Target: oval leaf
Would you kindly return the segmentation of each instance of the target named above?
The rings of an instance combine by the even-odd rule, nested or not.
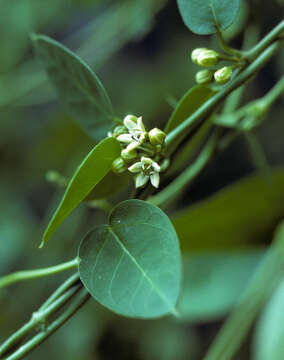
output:
[[[32,34],[32,40],[38,54],[42,61],[49,77],[56,89],[60,99],[66,107],[68,112],[74,117],[88,134],[98,141],[105,137],[112,124],[113,118],[113,109],[109,98],[102,84],[96,75],[87,64],[82,61],[78,56],[62,45],[49,37],[42,35]]]
[[[282,360],[284,356],[284,332],[283,328],[284,312],[284,280],[282,282],[268,303],[265,309],[258,322],[253,343],[254,347],[254,353],[253,360]]]
[[[236,304],[263,257],[264,250],[257,250],[255,251],[238,251],[191,254],[187,254],[183,260],[183,283],[182,292],[178,304],[178,309],[182,319],[188,321],[211,321],[225,316]]]
[[[70,181],[61,202],[58,207],[46,229],[43,236],[41,247],[43,246],[56,230],[67,216],[84,200],[89,193],[107,174],[110,171],[112,163],[120,154],[121,149],[118,141],[113,138],[107,138],[102,141],[96,146],[91,151],[86,157],[77,169]]]
[[[102,199],[116,194],[120,192],[129,183],[131,176],[130,177],[130,172],[127,171],[121,174],[117,174],[111,171],[95,186],[95,187],[88,195],[85,200],[90,201],[98,199]]]
[[[260,175],[251,175],[232,185],[218,192],[209,198],[186,208],[173,216],[173,222],[179,237],[182,250],[189,251],[236,249],[247,247],[263,246],[264,242],[271,237],[273,230],[280,220],[284,215],[284,169],[278,169],[271,172],[271,181],[267,182],[266,178]]]
[[[83,240],[79,249],[79,256],[80,260],[79,269],[81,280],[92,296],[102,304],[117,313],[127,316],[145,318],[159,317],[171,312],[175,314],[175,305],[179,294],[181,275],[181,258],[177,235],[169,219],[159,208],[141,200],[127,200],[115,207],[110,216],[108,225],[99,226],[89,233]]]
[[[217,92],[207,86],[201,85],[196,85],[187,91],[178,103],[167,124],[165,130],[168,133],[178,126],[181,123],[194,113],[197,109],[211,97]]]
[[[186,26],[193,32],[197,34],[204,35],[216,33],[217,29],[224,30],[231,25],[237,16],[240,6],[240,0],[193,0],[177,0],[179,10],[181,14],[183,20]]]

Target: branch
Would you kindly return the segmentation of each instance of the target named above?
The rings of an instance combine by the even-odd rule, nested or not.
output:
[[[0,288],[11,285],[12,284],[21,281],[33,279],[47,276],[59,273],[60,272],[65,271],[78,266],[79,260],[78,256],[76,258],[70,261],[55,266],[42,269],[19,271],[0,278]]]

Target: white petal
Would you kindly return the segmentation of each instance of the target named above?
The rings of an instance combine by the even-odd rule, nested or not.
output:
[[[142,116],[138,118],[137,121],[137,129],[141,130],[142,132],[146,132],[146,130],[142,120]]]
[[[124,124],[127,128],[127,129],[131,131],[135,129],[137,125],[137,120],[135,121],[133,120],[138,119],[135,116],[131,115],[127,115],[124,119]]]
[[[159,187],[160,177],[158,172],[154,172],[154,173],[150,175],[150,180],[152,185],[156,188],[158,188]]]
[[[153,161],[151,158],[142,156],[141,159],[142,164],[145,165],[152,165]]]
[[[160,172],[160,166],[158,165],[159,164],[153,161],[152,163],[152,167],[156,172]]]
[[[119,135],[117,138],[118,141],[129,144],[133,142],[133,140],[131,134],[121,134],[123,135]]]
[[[135,184],[136,188],[142,187],[143,186],[148,182],[149,178],[149,176],[144,174],[145,173],[141,172],[135,177]]]
[[[140,162],[137,162],[135,163],[128,168],[129,171],[133,173],[136,173],[141,171],[142,169],[142,165],[144,165]]]
[[[131,151],[135,149],[139,146],[139,142],[134,141],[128,145],[127,144],[127,148],[125,148],[129,151]]]
[[[108,137],[113,137],[113,133],[110,131],[108,131],[107,134]]]

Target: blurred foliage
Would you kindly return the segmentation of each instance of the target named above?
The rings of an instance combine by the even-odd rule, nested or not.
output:
[[[96,225],[105,222],[106,215],[101,211],[80,206],[64,223],[57,233],[58,240],[48,244],[45,250],[37,250],[43,231],[62,194],[45,181],[45,173],[52,168],[70,177],[79,162],[93,146],[93,141],[85,135],[76,123],[63,112],[40,64],[35,58],[30,41],[30,32],[47,34],[68,46],[78,54],[98,72],[112,99],[116,113],[122,116],[129,112],[143,115],[145,124],[164,127],[172,111],[166,99],[177,100],[194,84],[195,66],[190,64],[189,53],[195,47],[216,47],[216,37],[199,37],[189,32],[182,23],[175,1],[157,0],[48,0],[0,0],[0,150],[1,166],[0,189],[0,275],[16,270],[47,266],[75,257],[82,234]],[[253,168],[243,140],[239,138],[227,151],[218,156],[198,179],[179,205],[183,207],[192,205],[190,219],[186,224],[183,242],[197,253],[185,255],[185,278],[189,282],[183,297],[190,297],[191,303],[186,301],[187,318],[180,322],[170,319],[143,321],[123,319],[91,301],[66,325],[45,343],[26,358],[31,359],[135,359],[201,359],[224,317],[237,299],[249,275],[255,267],[262,252],[254,249],[255,245],[269,243],[274,226],[283,215],[283,170],[277,170],[270,184],[256,175],[206,200],[209,195],[251,172]],[[27,320],[30,315],[64,278],[66,274],[16,285],[0,293],[0,340],[4,339]],[[281,20],[283,1],[250,0],[244,5],[239,23],[261,37]],[[257,133],[272,166],[283,166],[283,100],[276,103]],[[247,89],[244,94],[244,102],[264,95],[284,71],[284,53],[283,48]],[[273,299],[260,322],[260,327],[269,326],[272,332],[281,331],[274,322],[273,303],[278,309],[280,301]],[[232,26],[226,31],[234,46],[240,47],[245,36],[240,26]],[[232,245],[245,247],[242,252],[219,252]],[[250,359],[249,350],[250,344],[246,344],[242,359]],[[265,333],[256,335],[262,340]],[[271,346],[277,346],[271,339]],[[248,244],[252,249],[246,250]]]

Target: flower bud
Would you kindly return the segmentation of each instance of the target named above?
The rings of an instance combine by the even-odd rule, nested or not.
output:
[[[226,66],[218,70],[214,73],[214,77],[217,83],[222,84],[224,84],[229,81],[232,75],[232,71],[231,67]]]
[[[137,126],[137,120],[138,118],[136,116],[132,115],[128,115],[124,118],[123,122],[126,128],[130,130],[131,129],[132,129]]]
[[[198,84],[207,84],[211,82],[213,78],[213,72],[210,70],[202,70],[198,72],[197,72],[195,76],[195,79]]]
[[[112,164],[112,171],[115,173],[123,173],[127,168],[125,161],[120,157],[119,157],[115,159]]]
[[[200,53],[209,50],[206,48],[197,48],[193,50],[191,54],[191,59],[194,64],[198,65],[197,59]]]
[[[152,128],[154,129],[150,130],[149,134],[148,134],[150,142],[152,145],[156,145],[163,144],[165,139],[166,135],[163,131],[157,128]]]
[[[129,149],[127,146],[127,148],[122,150],[121,152],[121,156],[125,161],[126,159],[126,161],[135,159],[137,156],[137,151],[134,149]]]
[[[124,134],[128,132],[127,128],[123,125],[119,125],[118,127],[117,125],[113,131],[113,137],[115,137],[115,138],[120,135]]]
[[[216,51],[208,49],[200,52],[197,58],[197,64],[201,66],[208,67],[215,66],[219,61],[218,53]]]

